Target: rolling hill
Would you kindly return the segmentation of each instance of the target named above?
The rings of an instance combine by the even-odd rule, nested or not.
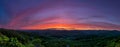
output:
[[[112,30],[12,30],[4,29],[0,29],[0,47],[120,47],[120,31]]]

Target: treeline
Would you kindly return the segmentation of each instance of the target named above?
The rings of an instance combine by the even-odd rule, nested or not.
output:
[[[103,33],[102,37],[101,35],[94,34],[92,35],[93,34],[89,35],[83,35],[79,34],[76,36],[71,36],[72,34],[69,36],[65,37],[63,37],[67,35],[59,36],[53,35],[55,36],[49,35],[43,35],[45,36],[32,32],[25,32],[16,30],[12,30],[0,29],[0,47],[120,47],[120,36],[119,32],[113,31],[114,32],[109,32],[105,34]],[[116,32],[118,34],[112,34]]]

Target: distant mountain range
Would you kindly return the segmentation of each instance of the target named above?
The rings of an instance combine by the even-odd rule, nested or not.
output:
[[[20,30],[23,32],[31,33],[32,34],[36,34],[42,36],[50,36],[63,37],[71,37],[84,36],[82,37],[89,36],[95,36],[93,35],[98,36],[107,36],[111,35],[115,36],[120,35],[120,31],[114,30],[65,30],[51,29],[48,29],[44,30]]]
[[[41,30],[14,30],[16,31],[25,32],[33,34],[36,34],[42,36],[40,35],[45,36],[63,36],[61,37],[66,36],[81,36],[94,35],[102,36],[109,35],[120,35],[120,31],[114,30],[66,30],[63,28],[59,29],[53,28],[49,29]],[[1,28],[0,30],[9,30],[7,29],[3,29]]]

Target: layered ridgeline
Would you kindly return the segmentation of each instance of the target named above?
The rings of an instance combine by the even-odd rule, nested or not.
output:
[[[50,30],[12,30],[4,29],[0,29],[0,47],[120,47],[120,32],[115,30],[109,31],[111,30],[52,30],[54,29]]]

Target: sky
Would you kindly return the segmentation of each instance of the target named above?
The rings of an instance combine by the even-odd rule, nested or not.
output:
[[[72,29],[89,30],[120,30],[120,5],[119,0],[0,0],[0,28],[13,29],[40,29],[57,28],[61,28]]]

